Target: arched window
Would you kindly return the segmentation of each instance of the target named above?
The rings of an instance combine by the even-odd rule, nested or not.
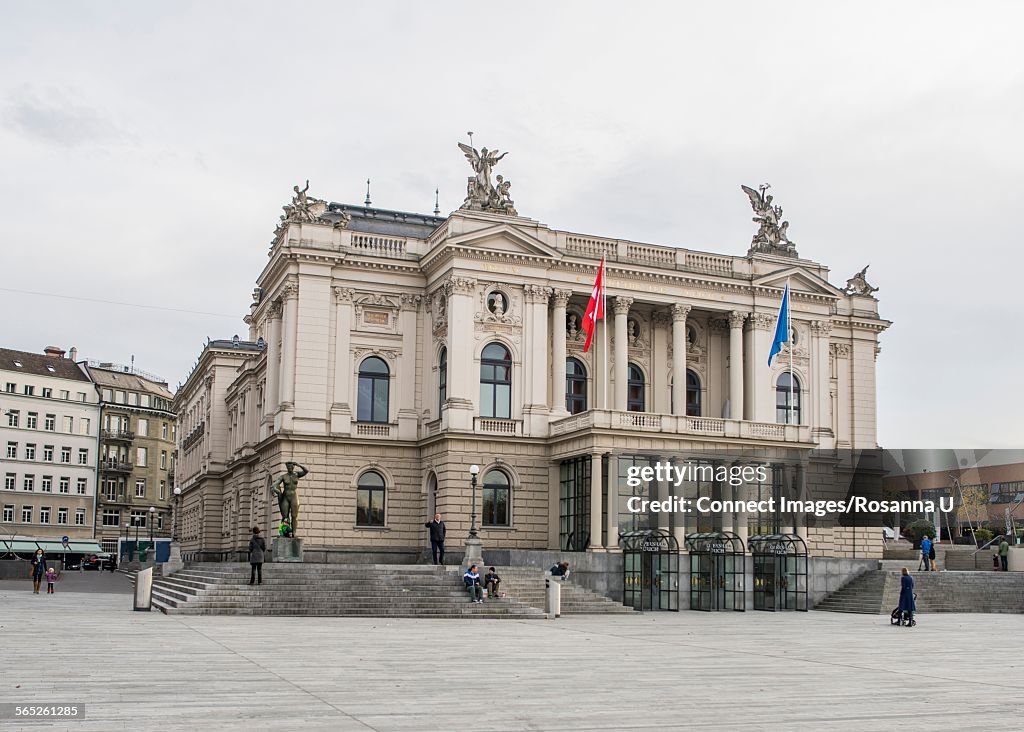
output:
[[[388,367],[384,361],[375,355],[364,360],[360,365],[358,381],[358,394],[357,421],[387,423],[389,410],[389,390],[390,376]]]
[[[437,415],[439,418],[447,397],[447,349],[443,346],[440,351],[438,365],[438,408]]]
[[[377,471],[367,471],[360,476],[357,486],[357,499],[356,526],[385,526],[385,480]]]
[[[483,479],[483,498],[482,503],[483,511],[482,526],[496,526],[500,527],[509,526],[510,520],[510,498],[511,486],[507,473],[496,469],[488,472]]]
[[[499,343],[491,343],[484,348],[481,355],[480,390],[480,417],[501,418],[511,418],[511,377],[512,365],[511,356],[507,348]]]
[[[776,388],[776,422],[783,424],[801,424],[800,408],[801,402],[801,389],[799,379],[789,372],[783,372],[778,378]]]
[[[701,389],[699,379],[695,373],[691,370],[687,370],[686,375],[686,416],[701,416]]]
[[[587,410],[587,375],[585,366],[577,358],[568,358],[566,364],[566,409],[571,414],[577,414]]]
[[[629,364],[628,369],[627,396],[627,407],[628,411],[636,411],[641,412],[645,411],[645,384],[644,375],[641,369],[635,364]]]

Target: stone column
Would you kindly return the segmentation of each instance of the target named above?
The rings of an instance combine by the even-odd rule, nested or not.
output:
[[[600,453],[592,453],[591,458],[590,501],[590,549],[599,549],[603,547],[602,538],[602,519],[603,507],[602,484],[602,457]]]
[[[743,325],[747,314],[733,310],[729,315],[730,336],[729,341],[729,381],[730,419],[744,420],[744,403],[743,382],[744,378],[743,357]]]
[[[685,537],[689,530],[689,526],[695,524],[695,518],[691,517],[695,514],[691,514],[680,512],[673,512],[671,519],[672,532],[680,551],[685,552],[686,550]],[[685,487],[685,482],[678,484],[673,483],[674,487],[673,492],[675,496],[681,498],[685,497],[686,492]],[[690,504],[689,511],[696,511],[695,505]],[[673,459],[672,463],[674,466],[675,462]],[[680,507],[683,507],[680,500]]]
[[[811,349],[813,383],[808,385],[811,393],[803,395],[805,408],[811,410],[811,425],[820,447],[827,449],[832,447],[835,436],[832,431],[830,395],[830,380],[831,376],[829,350],[829,342],[832,326],[831,321],[813,321],[811,325],[812,337]]]
[[[774,397],[767,363],[771,339],[771,332],[774,327],[775,316],[765,313],[752,313],[750,317],[750,327],[749,331],[750,349],[747,354],[744,408],[745,419],[753,421],[774,422],[774,405],[771,401]]]
[[[281,323],[282,305],[279,300],[270,304],[267,315],[267,329],[268,336],[266,370],[266,385],[264,399],[265,414],[270,417],[276,412],[280,401],[280,366],[281,352],[280,348],[281,334]]]
[[[618,456],[613,454],[608,460],[608,497],[606,529],[607,533],[607,548],[613,549],[618,547],[618,463]]]
[[[548,404],[548,360],[550,351],[548,347],[548,302],[552,288],[529,284],[524,287],[524,293],[526,304],[526,353],[529,354],[528,364],[524,362],[527,377],[524,381],[524,433],[533,436],[546,436],[547,432],[548,415],[550,411]],[[564,356],[561,364],[564,371]]]
[[[671,306],[673,351],[672,356],[673,379],[672,400],[672,414],[678,416],[684,416],[686,412],[686,375],[687,351],[686,318],[692,306],[678,303]]]
[[[402,440],[415,440],[417,435],[418,416],[415,404],[416,371],[417,359],[417,328],[419,311],[422,301],[422,296],[417,294],[401,293],[400,298],[399,326],[402,339],[402,352],[398,362],[396,379],[392,379],[392,386],[396,387],[393,393],[397,393],[397,407],[398,437]]]
[[[473,301],[477,285],[476,279],[454,276],[445,281],[444,290],[448,298],[448,389],[447,411],[449,429],[468,431],[473,428],[473,413],[479,387],[479,373],[473,373],[474,364],[474,338]]]
[[[806,479],[806,469],[803,463],[796,464],[796,497],[801,500],[810,500],[807,494]],[[794,519],[795,532],[806,544],[808,536],[805,513],[797,512]]]
[[[722,511],[721,520],[721,529],[724,533],[733,531],[733,512],[731,511]],[[719,492],[722,501],[732,501],[734,492],[732,487],[727,480],[721,483]]]
[[[291,410],[294,406],[297,322],[298,308],[298,283],[289,283],[283,288],[282,295],[284,303],[282,349],[282,362],[280,392],[280,401],[282,409]]]
[[[553,414],[563,415],[567,414],[565,397],[566,389],[566,330],[567,304],[572,292],[568,290],[557,289],[553,291],[551,337],[552,341],[552,377],[550,405]],[[591,383],[596,386],[596,378],[591,378]],[[596,377],[596,370],[591,376]]]
[[[352,413],[350,400],[352,396],[352,378],[353,370],[351,356],[351,338],[354,288],[336,287],[333,290],[335,297],[335,337],[333,394],[331,412],[331,433],[350,434]]]
[[[620,411],[626,411],[627,407],[628,381],[628,341],[627,318],[629,310],[634,298],[619,296],[614,299],[615,326],[615,351],[614,368],[615,372],[614,391],[614,409]],[[611,541],[611,533],[608,540]]]
[[[657,496],[652,495],[651,498],[660,502],[668,501],[671,497],[670,484],[667,477],[661,477],[663,478],[652,483],[657,486]],[[671,512],[662,511],[655,514],[656,528],[660,530],[671,530]],[[656,459],[656,463],[667,463],[668,461],[659,456]]]

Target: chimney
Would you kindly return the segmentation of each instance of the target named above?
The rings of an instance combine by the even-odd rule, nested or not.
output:
[[[72,346],[69,351],[69,359],[74,362],[77,362],[77,357],[78,353],[76,347]]]
[[[47,356],[55,358],[64,358],[65,352],[62,348],[55,346],[47,346],[44,350],[44,352]]]

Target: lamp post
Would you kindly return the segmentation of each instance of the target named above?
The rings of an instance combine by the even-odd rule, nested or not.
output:
[[[175,486],[173,490],[174,498],[172,533],[172,540],[168,559],[163,566],[163,575],[168,577],[171,573],[182,569],[184,565],[181,557],[180,546],[178,542],[178,517],[180,510],[181,486]]]
[[[127,522],[124,525],[125,532],[125,536],[124,540],[126,546],[129,540],[129,533],[131,524]],[[131,553],[129,553],[129,561],[131,561]],[[124,554],[124,552],[121,553]]]
[[[471,507],[472,513],[469,534],[465,543],[465,552],[463,563],[467,568],[474,564],[479,565],[483,565],[482,550],[482,545],[478,535],[478,531],[476,523],[476,493],[477,479],[480,469],[478,465],[474,464],[469,467],[471,486]]]
[[[178,519],[180,502],[181,490],[180,486],[175,486],[173,491],[174,497],[174,513],[172,531],[172,542],[178,542]]]

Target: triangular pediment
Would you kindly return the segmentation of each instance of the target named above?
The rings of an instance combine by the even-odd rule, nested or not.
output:
[[[450,237],[444,243],[449,246],[466,247],[503,254],[518,254],[524,256],[549,258],[558,260],[562,258],[562,253],[511,223],[501,223]]]
[[[798,266],[791,266],[758,276],[753,281],[754,287],[774,288],[783,289],[788,279],[791,291],[795,293],[806,293],[814,295],[839,298],[844,297],[843,291],[827,282],[817,275]]]

